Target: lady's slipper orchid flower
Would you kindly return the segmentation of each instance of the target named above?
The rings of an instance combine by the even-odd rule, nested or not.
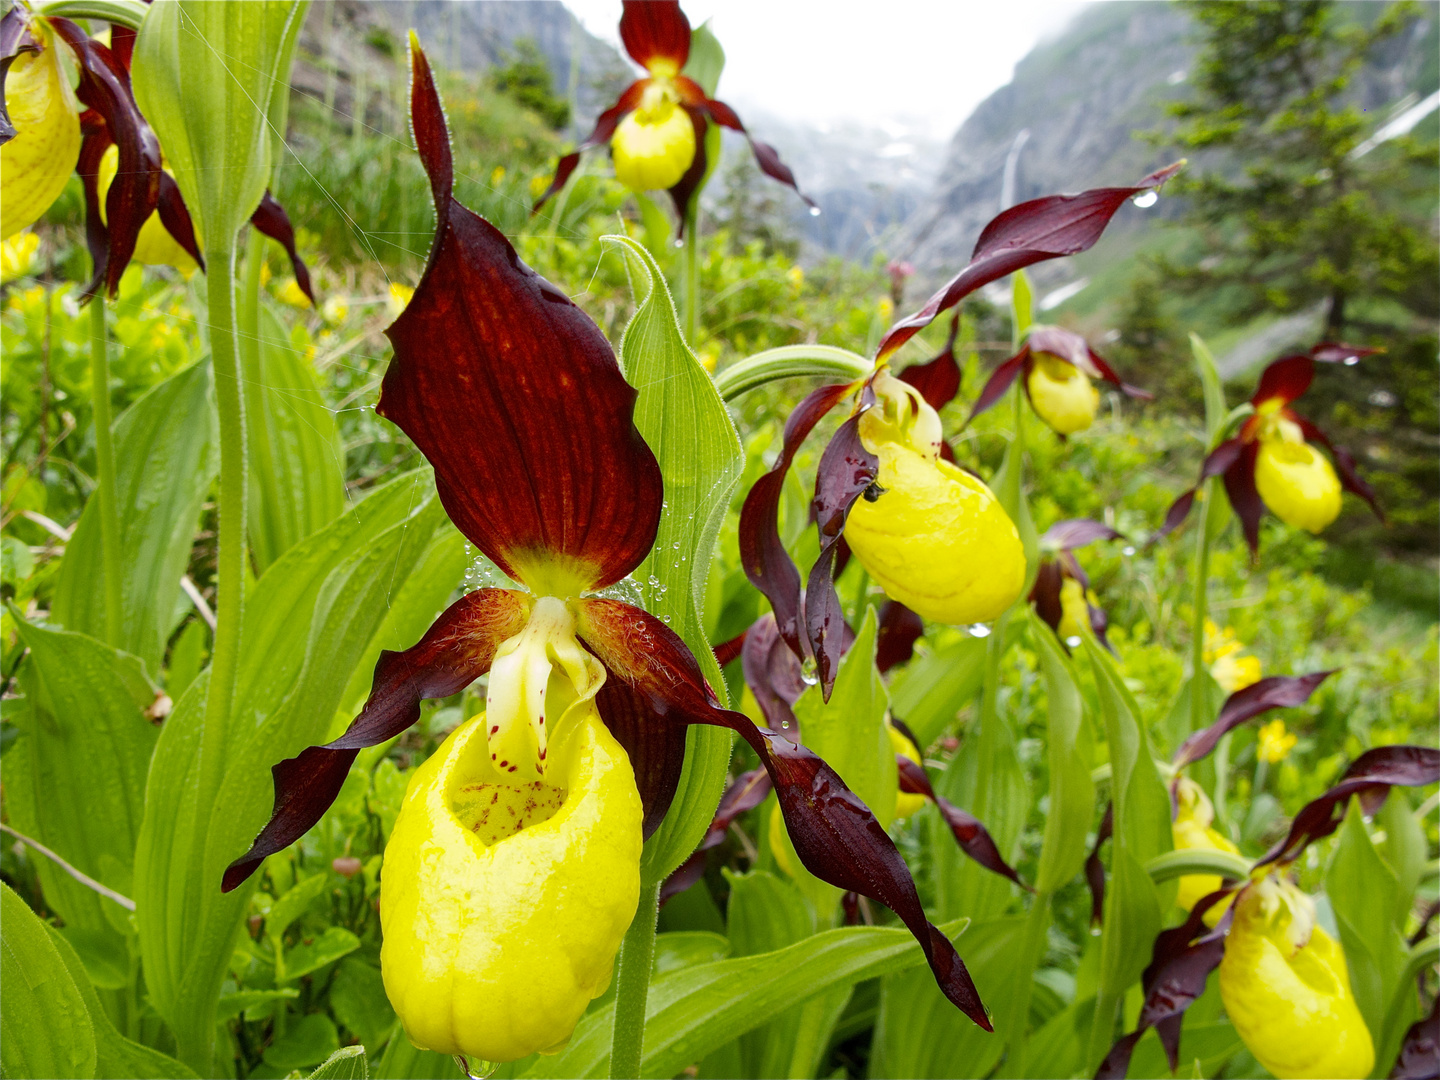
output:
[[[771,146],[751,137],[733,108],[709,97],[697,83],[682,73],[691,52],[691,27],[677,0],[625,0],[619,31],[628,55],[648,73],[631,84],[597,120],[594,129],[576,150],[561,158],[552,181],[533,207],[536,212],[569,181],[584,151],[609,142],[617,180],[636,191],[667,189],[683,221],[689,202],[708,171],[704,139],[710,122],[745,134],[762,172],[796,191],[817,214],[814,202],[798,190],[794,175]]]
[[[1044,552],[1030,596],[1038,614],[1052,629],[1067,648],[1083,636],[1083,628],[1087,626],[1099,642],[1110,648],[1106,635],[1109,618],[1093,599],[1089,578],[1073,554],[1073,550],[1096,541],[1124,539],[1122,535],[1109,527],[1089,519],[1073,519],[1056,523],[1040,539],[1040,549]]]
[[[1171,506],[1155,540],[1167,535],[1186,519],[1200,487],[1209,478],[1221,476],[1232,509],[1240,520],[1252,557],[1258,557],[1260,519],[1267,508],[1288,525],[1318,534],[1339,515],[1342,488],[1362,498],[1383,523],[1384,518],[1371,487],[1358,475],[1353,458],[1345,449],[1334,446],[1319,428],[1289,407],[1311,385],[1315,361],[1354,363],[1357,358],[1379,351],[1326,342],[1314,346],[1309,353],[1280,358],[1266,368],[1250,401],[1254,411],[1235,436],[1222,442],[1205,458],[1197,486],[1182,494]],[[1315,442],[1327,448],[1334,465],[1315,449]]]
[[[1031,327],[1020,351],[998,367],[986,384],[971,413],[970,421],[994,405],[1022,372],[1027,396],[1036,414],[1062,438],[1091,427],[1099,407],[1100,395],[1092,380],[1108,382],[1129,397],[1148,400],[1154,396],[1148,392],[1124,382],[1101,356],[1092,349],[1081,335],[1062,328],[1037,324]]]
[[[1035,263],[1089,249],[1126,200],[1161,187],[1182,165],[1176,164],[1144,178],[1136,187],[1096,189],[1073,196],[1051,196],[1018,204],[993,219],[982,232],[968,266],[915,313],[892,326],[878,346],[875,370],[861,381],[820,387],[805,398],[787,419],[780,456],[771,471],[758,479],[746,497],[740,519],[740,553],[748,579],[769,599],[782,637],[795,655],[813,663],[828,699],[841,650],[839,604],[832,572],[844,549],[852,552],[892,599],[933,621],[963,623],[990,620],[1006,610],[1022,590],[1026,568],[1018,532],[988,486],[953,463],[936,414],[958,391],[961,373],[953,355],[954,325],[946,351],[927,364],[911,366],[896,376],[890,371],[890,359],[911,337],[982,286]],[[823,416],[852,395],[855,409],[828,443],[818,468],[812,508],[820,534],[820,554],[805,583],[778,535],[778,513],[785,477],[802,443]]]
[[[389,846],[381,899],[384,984],[412,1041],[430,1050],[498,1061],[559,1048],[608,978],[615,953],[635,911],[642,840],[658,826],[676,792],[689,724],[728,726],[747,740],[768,773],[801,860],[819,878],[887,904],[916,935],[945,995],[985,1028],[990,1025],[968,974],[950,942],[926,920],[908,870],[879,822],[826,763],[785,736],[720,707],[685,644],[658,617],[596,594],[633,572],[653,547],[663,500],[661,471],[633,422],[636,399],[600,329],[556,287],[523,265],[504,235],[454,200],[450,137],[427,61],[412,37],[412,128],[437,208],[437,232],[422,282],[388,333],[396,351],[376,410],[407,433],[432,463],[441,502],[461,532],[526,591],[486,587],[461,598],[407,652],[382,654],[366,707],[339,739],[276,765],[274,814],[249,851],[227,869],[223,886],[234,889],[270,854],[300,838],[334,800],[359,749],[391,739],[418,719],[420,700],[454,694],[488,671],[486,711],[458,729],[412,779]]]
[[[1278,1077],[1365,1077],[1374,1067],[1374,1043],[1352,996],[1343,949],[1315,924],[1313,901],[1285,878],[1285,872],[1312,843],[1336,831],[1352,798],[1358,797],[1367,815],[1377,810],[1393,785],[1424,786],[1440,782],[1440,749],[1416,746],[1385,746],[1367,751],[1352,763],[1337,785],[1299,811],[1286,837],[1253,866],[1248,883],[1231,883],[1197,901],[1184,925],[1159,933],[1142,981],[1145,996],[1136,1030],[1119,1039],[1096,1073],[1097,1080],[1123,1080],[1135,1046],[1148,1028],[1155,1027],[1173,1072],[1178,1071],[1183,1014],[1204,991],[1210,972],[1220,967],[1220,993],[1230,1020],[1252,1054]],[[1233,900],[1233,907],[1208,931],[1212,907]]]

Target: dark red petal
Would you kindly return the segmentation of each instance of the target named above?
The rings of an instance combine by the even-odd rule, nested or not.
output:
[[[1061,600],[1061,592],[1065,576],[1058,561],[1046,557],[1040,563],[1029,599],[1035,606],[1037,615],[1054,631],[1058,634],[1060,623],[1063,617],[1063,606]]]
[[[1192,506],[1199,488],[1207,479],[1223,474],[1239,460],[1245,445],[1241,437],[1235,437],[1224,441],[1211,452],[1202,464],[1201,474],[1196,486],[1178,497],[1167,512],[1166,518],[1160,529],[1151,536],[1149,543],[1154,544],[1177,528],[1185,520]]]
[[[591,132],[576,149],[559,160],[555,174],[550,185],[534,204],[531,213],[538,212],[545,203],[563,188],[578,165],[582,153],[591,148],[608,143],[623,117],[638,105],[648,80],[639,80],[625,89],[612,107],[600,114]]]
[[[1274,361],[1264,369],[1255,392],[1250,401],[1257,408],[1264,402],[1276,399],[1288,404],[1302,395],[1310,385],[1314,375],[1314,362],[1309,355],[1292,355]]]
[[[610,345],[594,322],[559,289],[525,266],[503,234],[450,197],[450,148],[440,102],[422,53],[414,53],[413,123],[417,144],[437,195],[438,230],[424,277],[406,309],[386,332],[396,353],[384,377],[378,413],[404,429],[434,467],[439,497],[455,525],[508,575],[520,581],[538,560],[561,565],[587,589],[601,588],[625,577],[651,549],[661,512],[662,480],[658,464],[633,422],[636,391],[625,381]]]
[[[1223,704],[1218,719],[1209,726],[1189,736],[1176,753],[1174,763],[1177,770],[1208,755],[1218,743],[1221,737],[1241,724],[1272,709],[1299,706],[1308,700],[1321,683],[1338,669],[1332,669],[1298,677],[1278,676],[1267,677],[1230,695]]]
[[[80,77],[76,96],[103,120],[109,136],[119,148],[118,170],[106,196],[106,223],[98,227],[105,232],[104,258],[96,261],[95,274],[83,293],[87,299],[103,290],[113,298],[118,288],[120,277],[130,262],[141,227],[158,206],[162,171],[159,143],[137,107],[130,86],[129,73],[107,46],[90,38],[77,24],[65,18],[52,18],[51,25],[72,49],[78,61]],[[87,234],[93,232],[87,221]]]
[[[764,174],[794,190],[811,209],[818,211],[816,203],[799,188],[793,172],[781,159],[778,152],[774,147],[751,136],[734,110],[725,103],[712,99],[706,99],[705,106],[711,117],[720,125],[745,134],[757,163]]]
[[[709,829],[694,853],[666,879],[660,890],[660,903],[689,888],[703,876],[706,865],[706,852],[720,844],[734,821],[742,814],[760,805],[773,789],[768,773],[762,768],[743,773],[730,784],[723,795]]]
[[[824,699],[829,700],[845,643],[845,621],[831,570],[846,518],[852,506],[874,483],[879,469],[878,458],[863,445],[858,430],[863,408],[838,428],[825,450],[817,469],[815,493],[812,506],[815,513],[820,542],[819,555],[810,573],[805,596],[806,627]],[[866,388],[867,408],[874,395]]]
[[[694,659],[679,637],[657,618],[617,601],[594,597],[580,602],[580,631],[583,639],[612,672],[652,698],[656,711],[678,724],[704,723],[731,728],[743,736],[759,756],[774,785],[788,831],[801,862],[817,876],[843,890],[853,890],[890,907],[917,938],[944,994],[985,1030],[993,1030],[972,980],[950,941],[926,919],[907,867],[879,821],[822,759],[771,730],[758,728],[744,715],[719,708]]]
[[[177,184],[169,174],[162,171],[157,209],[160,221],[170,235],[195,261],[203,272],[205,261],[199,247],[190,215]]]
[[[895,600],[887,600],[880,609],[877,641],[876,666],[883,675],[894,667],[909,661],[913,655],[915,642],[924,634],[924,621],[917,613]]]
[[[511,590],[483,589],[464,596],[440,615],[417,644],[404,652],[383,651],[376,666],[371,694],[363,709],[340,738],[326,745],[309,747],[298,756],[276,764],[272,769],[276,795],[271,817],[246,854],[233,862],[225,872],[221,891],[231,891],[249,877],[268,855],[284,849],[312,827],[335,800],[358,750],[393,738],[419,719],[421,699],[444,697],[459,691],[488,670],[499,645],[522,630],[529,615],[529,597]]]
[[[1181,168],[1181,162],[1145,177],[1135,187],[1093,189],[1074,196],[1050,196],[1018,204],[1002,212],[984,228],[967,267],[931,297],[922,309],[892,326],[880,343],[877,359],[887,358],[942,313],[979,288],[1017,270],[1045,260],[1084,251],[1094,245],[1121,204],[1144,191],[1157,189]]]
[[[1308,354],[1318,362],[1339,363],[1385,352],[1383,348],[1360,347],[1338,342],[1325,341],[1313,346]]]
[[[1338,783],[1323,795],[1305,806],[1296,816],[1286,839],[1277,844],[1255,866],[1254,870],[1276,862],[1287,864],[1295,860],[1310,843],[1330,835],[1341,823],[1350,798],[1358,794],[1367,805],[1367,813],[1375,811],[1391,785],[1422,786],[1440,782],[1440,749],[1409,745],[1393,745],[1371,749],[1355,760]]]
[[[1091,519],[1067,519],[1052,525],[1041,538],[1040,542],[1045,545],[1069,550],[1085,546],[1099,540],[1124,540],[1125,536],[1108,526]]]
[[[695,154],[689,167],[679,180],[667,192],[671,198],[677,214],[676,240],[683,239],[687,212],[692,198],[705,179],[708,163],[706,148],[706,136],[708,123],[700,109],[686,106],[686,112],[692,122],[695,138]]]
[[[711,647],[718,665],[722,668],[740,657],[747,639],[748,629],[728,640]]]
[[[741,656],[743,676],[769,726],[798,741],[798,722],[791,708],[807,688],[799,658],[785,643],[779,632],[773,615],[767,614],[755,622],[747,633]]]
[[[1149,392],[1126,383],[1119,377],[1104,358],[1094,351],[1080,334],[1056,326],[1036,326],[1031,329],[1026,342],[1033,351],[1050,353],[1072,364],[1090,377],[1111,383],[1129,396],[1148,400],[1154,397]]]
[[[1433,1080],[1440,1075],[1440,995],[1433,1001],[1428,1015],[1410,1026],[1403,1038],[1398,1058],[1390,1074],[1391,1080]]]
[[[1021,351],[1001,364],[990,376],[976,401],[966,422],[968,426],[976,417],[990,408],[1001,399],[1019,374],[1028,364],[1030,355],[1029,346],[1024,346]]]
[[[954,353],[960,322],[960,311],[956,310],[944,348],[937,356],[928,362],[912,365],[903,370],[898,377],[903,381],[916,388],[927,403],[938,411],[951,401],[959,391],[963,375]]]
[[[1110,652],[1118,657],[1118,653],[1108,640],[1108,617],[1105,611],[1098,606],[1087,601],[1087,608],[1091,631],[1099,642]]]
[[[116,23],[111,23],[110,47],[116,58],[128,73],[131,70],[136,33],[135,29]]]
[[[801,444],[821,418],[854,389],[854,384],[833,384],[813,390],[792,412],[785,425],[781,453],[773,468],[757,480],[747,495],[740,514],[738,536],[740,557],[748,579],[770,601],[782,637],[797,656],[804,655],[800,630],[802,598],[800,573],[785,548],[778,533],[778,509],[786,475]]]
[[[280,243],[289,257],[297,285],[314,306],[316,301],[307,267],[297,252],[294,231],[287,213],[268,189],[251,218],[252,225],[264,235]]]
[[[1243,533],[1253,559],[1258,559],[1259,532],[1260,523],[1265,508],[1257,489],[1255,478],[1255,467],[1259,447],[1257,442],[1242,443],[1237,459],[1223,474],[1222,478],[1231,507],[1241,524]]]
[[[1353,456],[1345,448],[1335,446],[1320,428],[1307,419],[1287,410],[1291,418],[1298,423],[1306,440],[1318,443],[1329,451],[1343,487],[1366,502],[1382,523],[1386,521],[1384,513],[1379,505],[1373,487],[1358,474]]]
[[[96,112],[87,109],[81,118],[82,140],[75,171],[81,180],[86,209],[85,224],[87,249],[91,257],[95,275],[87,289],[101,287],[109,248],[109,232],[101,216],[98,183],[99,166],[104,154],[113,144],[108,127]]]
[[[1100,849],[1104,842],[1113,836],[1113,801],[1107,805],[1099,827],[1094,845],[1084,865],[1084,872],[1091,895],[1091,927],[1098,927],[1102,924],[1105,892],[1105,873],[1103,864],[1100,858]]]
[[[1123,381],[1104,358],[1086,345],[1090,363],[1097,373],[1097,377],[1114,385],[1130,398],[1141,400],[1154,400],[1154,394],[1142,388]]]
[[[673,62],[677,73],[688,61],[691,39],[690,25],[677,0],[624,0],[620,29],[621,40],[632,59],[647,69],[657,60]]]
[[[647,840],[661,824],[673,800],[683,769],[686,745],[686,732],[683,726],[666,723],[663,714],[657,714],[651,701],[624,681],[607,673],[607,678],[596,698],[596,706],[608,729],[625,750],[629,758],[643,806],[643,835]]]
[[[950,803],[935,793],[923,766],[903,755],[897,754],[896,761],[899,774],[899,791],[921,795],[935,803],[962,851],[981,866],[1012,881],[1028,891],[1034,892],[1005,861],[993,839],[979,819]]]
[[[0,146],[13,139],[17,133],[10,119],[4,93],[9,69],[16,58],[25,53],[37,54],[41,51],[40,44],[30,32],[25,9],[16,5],[9,8],[0,19]]]

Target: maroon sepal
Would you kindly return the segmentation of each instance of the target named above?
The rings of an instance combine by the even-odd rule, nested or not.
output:
[[[1289,416],[1299,425],[1306,440],[1319,443],[1329,451],[1338,475],[1344,488],[1364,500],[1382,523],[1386,522],[1385,514],[1379,505],[1373,488],[1358,473],[1354,459],[1347,449],[1335,446],[1320,428],[1306,418],[1287,410]]]
[[[1392,1080],[1435,1080],[1440,1077],[1440,996],[1433,1001],[1428,1015],[1410,1026],[1403,1038],[1398,1058],[1389,1075]]]
[[[691,41],[691,27],[677,0],[624,0],[619,28],[621,39],[630,57],[648,70],[654,61],[663,60],[673,62],[676,72],[683,68],[688,59]]]
[[[1239,521],[1253,560],[1258,560],[1259,536],[1260,524],[1265,508],[1256,486],[1255,469],[1259,446],[1257,442],[1242,443],[1236,460],[1223,474],[1222,479],[1230,505]]]
[[[1091,519],[1067,519],[1052,525],[1040,539],[1041,544],[1067,550],[1072,550],[1100,540],[1125,540],[1124,535],[1110,527]]]
[[[704,106],[707,112],[715,122],[745,135],[758,165],[764,174],[794,190],[812,210],[818,212],[817,204],[799,189],[793,172],[781,159],[778,152],[774,147],[751,136],[734,110],[725,103],[712,99],[705,99]],[[682,77],[681,82],[690,82]]]
[[[871,489],[879,470],[878,458],[863,445],[858,429],[861,416],[874,402],[873,394],[867,385],[860,409],[839,427],[824,451],[817,470],[813,507],[819,532],[820,550],[809,576],[804,600],[807,632],[823,697],[828,702],[837,675],[840,657],[844,647],[844,618],[834,581],[833,564],[846,518],[855,501]]]
[[[10,120],[4,94],[6,81],[10,67],[17,58],[24,53],[37,54],[41,52],[40,43],[30,31],[25,9],[17,5],[10,7],[0,19],[0,146],[16,137],[17,132]]]
[[[230,891],[247,879],[268,855],[284,849],[308,831],[334,802],[359,748],[377,745],[397,735],[420,719],[420,700],[455,694],[488,670],[499,645],[522,630],[529,615],[530,597],[512,590],[482,589],[464,596],[442,613],[417,644],[404,652],[381,651],[370,696],[362,710],[340,738],[322,746],[314,746],[272,767],[276,795],[271,817],[248,851],[226,868],[221,891]]]
[[[741,656],[747,638],[748,628],[747,630],[726,641],[712,647],[712,651],[719,666],[724,667]]]
[[[954,351],[960,324],[960,311],[956,310],[944,347],[940,353],[930,361],[909,366],[898,375],[899,379],[914,387],[931,407],[938,411],[955,398],[961,386],[962,373]]]
[[[578,165],[582,154],[587,150],[608,143],[623,117],[639,104],[648,80],[642,79],[631,84],[620,96],[612,107],[601,113],[589,135],[575,150],[560,158],[552,182],[534,204],[531,213],[537,213],[548,200],[563,188]]]
[[[683,769],[686,746],[686,731],[684,726],[667,723],[664,714],[657,712],[654,703],[623,680],[607,673],[607,678],[596,697],[596,707],[607,728],[625,750],[628,755],[643,808],[643,838],[648,839],[661,824],[673,800]]]
[[[1231,913],[1227,911],[1215,928],[1207,932],[1202,918],[1209,909],[1236,890],[1231,887],[1212,892],[1198,901],[1184,924],[1158,934],[1152,950],[1152,959],[1142,975],[1142,986],[1145,996],[1136,1029],[1116,1043],[1095,1074],[1096,1080],[1125,1080],[1134,1046],[1149,1027],[1155,1027],[1173,1073],[1178,1071],[1179,1044],[1184,1013],[1204,991],[1208,976],[1222,962]]]
[[[733,822],[742,814],[761,805],[773,789],[768,772],[761,768],[742,773],[727,787],[708,830],[694,853],[665,880],[660,891],[660,904],[694,885],[704,874],[707,852],[720,845]]]
[[[1272,709],[1299,706],[1308,700],[1321,683],[1338,669],[1332,669],[1297,677],[1275,676],[1265,678],[1230,695],[1223,704],[1218,719],[1209,726],[1190,735],[1179,748],[1174,759],[1174,768],[1178,770],[1208,755],[1224,735],[1241,724]]]
[[[935,803],[962,851],[981,866],[1010,880],[1029,892],[1035,891],[1022,881],[1015,870],[1006,863],[991,835],[979,819],[936,794],[923,766],[903,755],[897,754],[896,759],[899,776],[899,790],[904,793],[921,795]]]
[[[127,26],[111,22],[110,47],[116,58],[127,72],[131,70],[136,34],[135,30]]]
[[[1368,750],[1354,761],[1337,784],[1320,797],[1307,804],[1295,817],[1288,835],[1254,865],[1255,870],[1273,863],[1288,864],[1298,858],[1308,845],[1333,833],[1343,820],[1345,809],[1351,797],[1358,795],[1367,814],[1378,809],[1392,785],[1421,786],[1440,782],[1440,749],[1410,745],[1391,745]]]
[[[879,821],[821,758],[772,730],[757,728],[746,716],[719,708],[690,652],[678,636],[659,619],[615,600],[593,598],[580,601],[580,636],[614,674],[651,698],[657,711],[676,724],[704,723],[734,729],[750,744],[771,777],[791,840],[802,863],[816,876],[843,890],[852,890],[886,905],[896,913],[916,937],[944,994],[986,1031],[993,1029],[967,970],[949,940],[926,919],[907,866]]]
[[[1110,383],[1130,397],[1145,400],[1153,400],[1153,394],[1123,381],[1103,357],[1094,351],[1082,335],[1060,327],[1052,326],[1036,326],[1031,328],[1026,344],[1034,352],[1044,352],[1058,357],[1070,363],[1091,378]]]
[[[104,124],[108,138],[119,147],[118,171],[106,197],[106,222],[90,221],[87,196],[87,235],[95,261],[94,275],[82,294],[86,301],[103,291],[113,298],[121,276],[131,260],[140,229],[158,205],[162,172],[159,143],[135,104],[128,72],[107,46],[90,38],[76,23],[64,18],[51,18],[50,24],[75,54],[80,74],[77,97]],[[98,253],[92,238],[104,236],[104,244]],[[100,158],[98,154],[92,156],[96,169]],[[93,174],[87,180],[87,184],[95,182]],[[98,198],[94,201],[98,220]]]
[[[1105,892],[1105,873],[1103,864],[1100,858],[1100,847],[1113,836],[1113,802],[1109,802],[1107,806],[1096,835],[1095,843],[1084,865],[1084,871],[1088,887],[1091,894],[1091,927],[1098,927],[1102,924]]]
[[[1087,250],[1097,241],[1121,204],[1138,194],[1159,188],[1183,166],[1183,161],[1148,175],[1134,187],[1093,189],[1074,196],[1050,196],[1017,204],[998,215],[983,230],[967,267],[931,297],[919,311],[892,326],[880,343],[876,360],[886,359],[939,315],[982,286],[1035,263]]]
[[[895,600],[887,600],[882,606],[879,613],[876,659],[876,666],[882,675],[892,668],[909,661],[913,655],[915,642],[924,634],[924,621],[917,613]]]
[[[558,288],[525,266],[503,234],[452,198],[453,167],[443,111],[423,52],[413,52],[412,124],[418,149],[436,196],[438,228],[424,276],[408,306],[386,332],[396,352],[384,378],[377,412],[404,430],[434,467],[437,489],[447,513],[460,531],[511,577],[520,582],[539,559],[565,570],[588,591],[615,583],[640,564],[652,547],[661,511],[662,480],[658,464],[633,422],[637,393],[624,379],[611,347],[595,323]]]
[[[797,656],[805,656],[801,630],[803,599],[800,572],[784,547],[778,532],[778,510],[786,475],[800,446],[819,420],[856,387],[854,383],[826,385],[813,391],[799,404],[786,421],[781,453],[773,468],[756,481],[747,495],[740,514],[738,537],[740,557],[748,579],[770,602],[782,637]]]
[[[1065,575],[1057,559],[1046,558],[1041,560],[1029,599],[1034,605],[1038,616],[1058,635],[1060,623],[1063,617],[1062,590]]]
[[[1255,392],[1250,400],[1257,409],[1263,402],[1278,399],[1287,405],[1302,395],[1312,383],[1314,372],[1314,362],[1311,356],[1304,354],[1296,354],[1278,359],[1267,366],[1262,373]]]
[[[1001,399],[1021,372],[1027,369],[1030,359],[1029,345],[1022,347],[1019,353],[1003,362],[992,374],[985,384],[966,421],[967,426]]]
[[[708,157],[706,151],[706,137],[708,122],[700,108],[686,107],[686,112],[692,122],[695,138],[695,153],[690,165],[678,181],[667,190],[676,211],[676,241],[683,240],[688,209],[693,196],[704,182],[708,166]]]
[[[1160,529],[1151,536],[1149,543],[1153,544],[1162,539],[1184,522],[1192,507],[1199,488],[1206,480],[1223,474],[1240,460],[1244,444],[1240,437],[1234,437],[1219,444],[1205,459],[1196,486],[1183,493],[1172,504]]]
[[[201,270],[205,270],[205,261],[199,247],[190,214],[184,202],[178,185],[170,174],[162,171],[161,175],[157,211],[162,224],[171,236],[197,264]],[[308,286],[308,276],[305,283]]]
[[[793,705],[808,687],[804,680],[801,663],[780,635],[773,615],[767,614],[756,621],[747,633],[741,655],[744,681],[751,690],[768,725],[799,742],[798,721],[793,711]]]
[[[252,225],[264,235],[280,243],[288,255],[297,285],[314,307],[316,301],[307,267],[297,252],[294,229],[284,208],[267,188],[260,203],[251,218]],[[176,235],[172,228],[172,235]]]
[[[1385,352],[1383,348],[1353,346],[1345,343],[1326,341],[1317,344],[1311,348],[1309,355],[1318,362],[1335,363],[1343,363],[1352,362],[1364,357]]]

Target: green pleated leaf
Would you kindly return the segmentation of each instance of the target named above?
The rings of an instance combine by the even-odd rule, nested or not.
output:
[[[349,1046],[338,1050],[310,1074],[310,1080],[368,1080],[368,1068],[364,1046]]]
[[[0,1011],[0,1075],[19,1078],[56,1078],[95,1077],[97,1058],[95,1031],[85,1001],[46,928],[9,886],[0,883],[0,983],[4,989],[3,1007]]]
[[[777,951],[700,965],[661,976],[652,983],[648,997],[642,1077],[669,1078],[773,1016],[782,1008],[799,1004],[830,990],[925,963],[919,946],[905,930],[879,927],[852,927],[827,931]],[[556,1057],[542,1058],[525,1076],[598,1077],[607,1075],[614,1017],[612,1006],[588,1014],[577,1028],[566,1051]],[[969,920],[959,920],[941,927],[953,940]]]
[[[256,572],[261,573],[294,545],[338,517],[345,507],[344,454],[337,428],[310,363],[291,344],[280,321],[268,307],[261,306],[258,346],[240,349],[244,371],[245,412],[249,466],[248,528]]]
[[[700,663],[702,673],[724,703],[726,688],[704,632],[704,601],[710,565],[724,515],[745,463],[735,428],[711,380],[683,339],[668,286],[649,252],[628,237],[607,236],[603,242],[624,257],[637,309],[623,336],[619,352],[626,379],[639,391],[634,422],[659,462],[664,481],[665,501],[653,551],[635,572],[648,611],[660,617],[685,641]],[[723,789],[730,757],[730,731],[697,725],[688,732],[685,771],[666,820],[647,843],[642,871],[647,880],[659,881],[689,856],[704,834]]]
[[[1040,859],[1036,874],[1036,890],[1049,895],[1075,877],[1087,857],[1086,836],[1093,817],[1095,795],[1091,772],[1093,749],[1090,728],[1084,721],[1082,700],[1070,662],[1049,627],[1031,609],[1029,613],[1031,638],[1039,658],[1048,704],[1046,741],[1049,769],[1049,804]]]
[[[156,385],[125,411],[114,423],[124,618],[117,647],[141,657],[152,676],[158,677],[167,639],[170,634],[202,504],[218,469],[217,425],[210,363],[204,360]],[[67,546],[56,587],[50,620],[66,628],[104,640],[106,631],[100,515],[99,497],[91,496]]]

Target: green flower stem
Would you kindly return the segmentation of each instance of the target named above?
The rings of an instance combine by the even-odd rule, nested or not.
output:
[[[693,349],[698,338],[700,318],[699,204],[699,194],[697,190],[685,215],[684,269],[685,317],[685,331],[686,343]]]
[[[106,638],[108,643],[116,647],[120,645],[123,621],[122,558],[120,547],[120,529],[117,504],[117,477],[113,442],[105,300],[102,292],[90,301],[91,331],[90,335],[92,406],[95,430],[103,564]]]
[[[658,912],[660,883],[642,883],[640,902],[635,916],[623,940],[617,964],[613,1035],[609,1076],[615,1080],[638,1080],[641,1074],[648,993],[652,969]]]
[[[783,346],[763,351],[729,365],[715,377],[716,390],[725,401],[732,401],[749,391],[776,380],[801,377],[820,377],[853,381],[866,377],[873,369],[873,362],[858,354],[832,346],[815,344]]]
[[[1190,705],[1190,731],[1198,731],[1209,722],[1208,711],[1209,697],[1203,677],[1205,628],[1208,601],[1207,596],[1212,508],[1217,497],[1216,485],[1218,481],[1213,478],[1205,481],[1197,533],[1194,575],[1194,608],[1192,626],[1192,663]]]
[[[265,236],[252,226],[247,237],[245,252],[244,275],[236,313],[238,355],[242,358],[240,368],[241,372],[258,370],[260,299],[262,288],[261,280],[264,263]]]

